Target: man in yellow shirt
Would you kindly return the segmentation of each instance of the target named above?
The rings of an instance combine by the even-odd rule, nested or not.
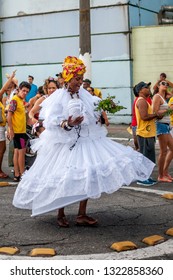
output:
[[[13,140],[14,144],[14,155],[13,159],[14,163],[14,181],[19,181],[21,176],[25,170],[25,163],[26,141],[26,115],[25,108],[24,104],[25,98],[31,87],[29,83],[25,81],[21,83],[20,82],[18,94],[14,95],[10,102],[7,119],[8,125],[8,136],[9,140]]]
[[[140,82],[134,87],[134,91],[138,93],[139,96],[136,102],[135,107],[135,111],[137,122],[137,128],[136,133],[139,147],[139,151],[146,157],[155,163],[156,160],[155,155],[155,147],[156,127],[155,122],[156,118],[160,118],[164,117],[155,113],[153,113],[152,108],[147,99],[150,95],[150,87],[151,83]],[[158,181],[156,181],[151,178],[146,179],[148,180],[142,181],[138,181],[137,184],[140,185],[149,186],[153,185]]]

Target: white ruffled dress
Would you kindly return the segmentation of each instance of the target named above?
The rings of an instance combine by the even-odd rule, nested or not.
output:
[[[40,136],[32,145],[32,149],[37,152],[36,160],[29,170],[24,173],[14,195],[13,204],[15,207],[32,210],[32,216],[38,215],[90,198],[95,199],[100,197],[102,193],[106,193],[110,194],[116,191],[123,185],[129,185],[135,181],[148,179],[154,167],[155,164],[138,152],[134,151],[131,147],[127,147],[113,141],[107,137],[107,130],[104,126],[97,122],[98,113],[96,113],[92,96],[85,90],[81,88],[78,93],[79,97],[75,94],[73,100],[76,100],[76,108],[80,109],[84,119],[81,126],[75,127],[70,131],[66,131],[60,127],[61,121],[67,119],[72,108],[71,95],[66,89],[57,89],[50,97],[43,101],[40,115],[44,120],[45,131]]]

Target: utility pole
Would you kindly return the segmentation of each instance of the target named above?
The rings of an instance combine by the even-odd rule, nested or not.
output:
[[[91,43],[90,24],[90,0],[79,0],[79,11],[80,17],[79,15],[80,25],[80,32],[79,36],[80,48],[80,54],[79,56],[86,66],[86,69],[85,78],[87,78],[91,80]]]

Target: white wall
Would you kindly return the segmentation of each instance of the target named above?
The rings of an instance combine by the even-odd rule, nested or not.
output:
[[[141,81],[145,81],[152,82],[152,88],[159,78],[160,73],[165,72],[169,81],[173,82],[173,35],[172,37],[173,31],[173,25],[168,25],[166,26],[157,26],[143,27],[133,28],[132,33],[133,58],[134,62],[133,63],[133,68],[134,84],[135,84]]]
[[[19,81],[26,80],[29,73],[34,76],[36,85],[41,85],[48,76],[54,76],[62,70],[61,65],[64,58],[68,55],[79,55],[79,0],[57,0],[50,0],[47,6],[47,1],[39,0],[19,1],[21,0],[14,1],[6,0],[1,2],[1,13],[4,17],[1,22],[1,31],[3,32],[1,36],[2,46],[1,50],[2,54],[2,72],[4,80],[5,78],[5,73],[10,73],[12,70],[17,69],[16,75]],[[121,111],[122,118],[121,122],[130,122],[131,106],[130,73],[129,36],[128,15],[128,5],[118,5],[128,3],[128,1],[109,0],[96,1],[98,0],[91,0],[91,28],[92,86],[97,87],[101,89],[105,98],[108,93],[116,96],[116,100],[128,108],[125,112]],[[26,15],[21,16],[17,16],[19,11],[23,11]],[[128,117],[123,118],[123,114],[129,114]],[[121,121],[118,115],[117,117],[117,122]]]
[[[61,11],[65,10],[78,9],[79,7],[79,0],[48,0],[50,1],[44,0],[0,0],[1,9],[0,10],[0,17],[4,17],[17,16],[19,12],[22,12],[26,14],[45,13],[55,11]],[[103,6],[110,5],[120,4],[124,4],[128,2],[128,0],[90,0],[90,6],[93,7]]]

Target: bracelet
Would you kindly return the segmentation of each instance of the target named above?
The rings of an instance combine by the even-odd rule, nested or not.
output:
[[[61,122],[60,125],[64,130],[69,131],[74,127],[68,125],[68,121],[66,120],[65,120]]]

